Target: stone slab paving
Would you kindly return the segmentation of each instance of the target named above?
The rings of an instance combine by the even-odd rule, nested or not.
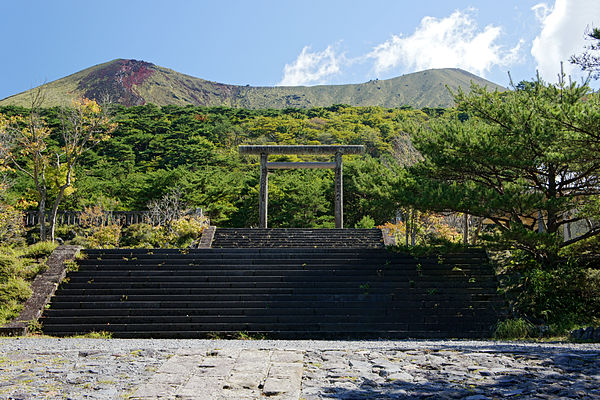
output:
[[[140,340],[0,338],[0,400],[15,399],[200,399],[204,400],[271,399],[282,400],[351,399],[457,399],[476,400],[499,399],[600,399],[600,344],[522,343],[504,343],[487,341],[237,341],[207,340]]]
[[[224,399],[257,399],[267,397],[278,400],[299,399],[303,372],[303,350],[240,349],[225,349],[210,350],[180,350],[160,367],[156,374],[145,383],[136,389],[130,398],[142,400],[162,398],[219,400]]]

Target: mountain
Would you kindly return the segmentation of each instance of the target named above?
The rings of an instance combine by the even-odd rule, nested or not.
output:
[[[225,106],[255,109],[297,107],[304,108],[344,104],[356,106],[368,106],[399,107],[408,105],[416,108],[429,107],[446,107],[454,105],[446,86],[454,91],[461,87],[467,91],[472,82],[490,89],[507,90],[500,86],[463,70],[454,68],[434,69],[408,74],[388,80],[374,80],[359,84],[281,87],[257,87],[232,85],[213,82],[183,74],[145,61],[119,59],[94,66],[44,85],[46,100],[44,106],[70,104],[71,99],[81,96],[98,100],[108,97],[112,101],[128,106],[150,103],[158,105],[178,105]],[[30,90],[0,100],[0,106],[11,105],[29,106]]]

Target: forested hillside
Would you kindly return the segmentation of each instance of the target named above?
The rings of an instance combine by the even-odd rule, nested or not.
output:
[[[80,210],[84,207],[102,202],[120,210],[144,210],[149,203],[173,191],[180,192],[187,207],[203,208],[215,223],[221,226],[256,226],[258,221],[258,158],[250,156],[240,157],[237,151],[238,144],[364,144],[367,149],[367,157],[346,156],[344,169],[346,225],[350,227],[367,214],[378,224],[394,218],[396,204],[391,193],[392,177],[396,164],[412,163],[418,156],[400,127],[410,120],[422,120],[443,110],[386,109],[377,107],[354,107],[339,105],[325,108],[270,110],[249,110],[220,107],[215,108],[147,105],[132,107],[115,106],[111,111],[117,126],[110,138],[85,153],[75,173],[74,190],[60,206],[64,209]],[[293,170],[271,173],[270,185],[269,221],[271,225],[284,227],[333,226],[333,172],[326,170]],[[31,180],[20,177],[11,188],[13,200],[23,197],[33,202],[35,198]],[[42,115],[54,132],[54,143],[61,141],[58,134],[60,122],[58,109],[44,109]],[[6,115],[26,114],[27,110],[14,107],[3,107],[0,111]],[[294,161],[295,157],[279,158]]]

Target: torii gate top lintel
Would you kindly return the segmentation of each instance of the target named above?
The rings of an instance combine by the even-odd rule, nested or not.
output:
[[[335,222],[336,228],[343,228],[343,192],[342,169],[342,155],[347,154],[363,154],[366,148],[362,145],[240,145],[239,150],[240,154],[251,154],[260,155],[260,182],[259,205],[259,225],[262,229],[267,227],[268,183],[268,169],[277,169],[316,168],[330,168],[335,170]],[[276,162],[268,163],[268,154],[286,155],[291,154],[318,155],[331,154],[335,155],[335,162],[330,163],[320,162]]]
[[[294,154],[314,155],[333,154],[339,153],[344,154],[363,154],[366,148],[362,145],[240,145],[239,150],[240,154],[254,154],[258,155],[263,154],[277,154],[281,155]]]

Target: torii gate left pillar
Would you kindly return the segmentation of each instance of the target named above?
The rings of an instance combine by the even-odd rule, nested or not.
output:
[[[259,203],[259,228],[267,228],[268,202],[268,170],[273,169],[320,168],[325,168],[334,169],[335,173],[335,222],[336,228],[343,228],[343,173],[342,158],[343,154],[359,154],[364,152],[364,146],[345,145],[318,145],[300,146],[296,145],[284,146],[239,146],[239,150],[241,154],[256,154],[260,155],[260,180]],[[335,158],[334,162],[268,162],[268,154],[309,154],[313,155],[334,154]]]

